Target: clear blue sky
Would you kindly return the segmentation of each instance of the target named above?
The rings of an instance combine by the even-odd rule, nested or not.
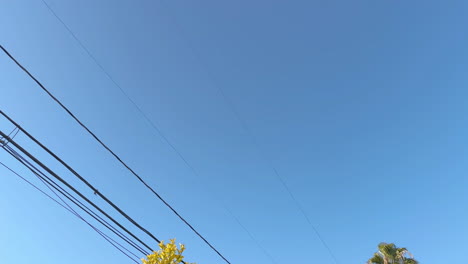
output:
[[[118,153],[172,204],[234,264],[272,263],[224,208],[230,210],[279,263],[335,263],[273,173],[269,160],[282,176],[340,263],[364,263],[382,240],[406,247],[423,263],[457,263],[468,244],[468,198],[466,194],[468,161],[468,52],[467,1],[337,1],[168,1],[152,0],[48,1],[55,10],[114,78],[200,174],[195,176],[86,54],[39,0],[3,1],[0,13],[1,43],[14,55],[81,119]],[[117,204],[161,239],[176,238],[187,245],[187,260],[203,264],[223,263],[213,252],[79,127],[2,53],[0,61],[1,108],[62,157]],[[0,169],[0,254],[2,263],[130,263],[87,226],[4,169]],[[261,148],[257,149],[218,89],[223,90]],[[66,173],[20,135],[16,139],[61,173]],[[31,179],[31,175],[2,151],[0,159]],[[1,131],[13,129],[2,121]],[[66,180],[76,183],[70,174]]]

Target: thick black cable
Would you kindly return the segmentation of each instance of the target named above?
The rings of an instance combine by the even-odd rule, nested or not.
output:
[[[185,157],[165,135],[156,123],[150,119],[147,115],[132,98],[128,94],[125,90],[112,76],[104,67],[86,46],[76,35],[68,25],[61,18],[54,10],[45,0],[41,0],[42,2],[50,12],[62,25],[72,37],[85,52],[88,56],[100,69],[106,76],[120,91],[157,133],[170,147],[191,171],[196,177],[201,178],[199,174],[195,168],[188,161]],[[251,233],[230,210],[224,205],[223,205],[225,209],[234,219],[239,225],[259,247],[272,262],[277,263],[273,258]],[[174,21],[174,22],[180,29],[180,25]],[[161,0],[161,4],[162,2],[164,5],[164,1]]]
[[[112,232],[130,245],[144,255],[148,255],[150,253],[146,251],[120,231],[92,210],[71,194],[58,184],[52,179],[46,175],[18,153],[10,147],[4,146],[3,147],[8,153],[14,157],[26,167],[31,167],[35,170],[34,174],[41,179],[41,181],[45,182],[81,209]],[[28,169],[32,170],[31,168]]]
[[[32,79],[57,103],[84,129],[103,147],[111,154],[128,170],[147,188],[155,195],[182,221],[199,237],[227,263],[232,264],[203,236],[184,218],[158,193],[150,186],[131,168],[114,152],[104,143],[85,125],[64,105],[49,91],[25,68],[20,64],[1,44],[0,47],[7,56],[13,61]],[[157,128],[153,124],[153,127]]]
[[[16,155],[17,155],[31,167],[35,169],[41,176],[38,176],[69,200],[96,220],[133,247],[141,253],[148,256],[149,253],[125,235],[116,228],[109,223],[95,212],[85,205],[75,197],[63,188],[52,179],[46,175],[23,157],[15,151]],[[15,150],[10,149],[11,152]]]
[[[0,135],[5,137],[8,141],[29,158],[32,160],[51,175],[74,192],[80,196],[85,201],[90,204],[101,213],[104,215],[123,230],[152,252],[154,250],[136,236],[108,214],[95,204],[86,197],[53,171],[41,162],[17,143],[13,140],[5,135],[1,130]],[[138,227],[142,227],[132,219],[119,208],[114,204],[110,201],[95,188],[88,183],[90,187],[95,193],[101,197],[111,205],[115,209],[120,213],[128,220]],[[153,236],[155,240],[159,243],[159,240]],[[85,180],[80,176],[83,181]],[[27,133],[22,130],[25,134]]]
[[[22,127],[17,124],[5,114],[1,110],[0,113],[5,116],[8,120],[14,124],[26,135],[37,144],[50,155],[52,156],[84,183],[97,195],[99,196],[116,210],[129,221],[152,238],[158,243],[160,243],[160,240],[156,238],[153,234],[144,228],[135,221],[122,210],[111,201],[96,188],[91,184],[72,168],[54,153],[46,147],[40,142],[26,131]],[[5,135],[7,139],[30,158],[36,162],[36,163],[41,164],[37,159],[30,154],[26,154],[24,149],[15,142],[10,138]],[[2,131],[1,134],[5,134]]]
[[[105,239],[112,245],[115,247],[117,247],[110,242],[110,241],[106,239],[106,237],[120,246],[123,247],[123,246],[102,232],[102,231],[95,227],[87,221],[78,216],[69,208],[62,204],[54,198],[49,195],[42,190],[38,187],[23,177],[3,163],[1,161],[0,164],[20,178],[24,181],[26,182],[46,196],[71,213],[86,223],[94,230]],[[121,251],[124,254],[128,257],[133,261],[137,263],[134,259],[128,256],[128,255]],[[139,257],[135,255],[136,259],[137,258]],[[119,248],[116,249],[120,250]]]
[[[55,12],[48,4],[45,0],[41,0],[49,10],[66,29],[81,47],[95,63],[123,94],[136,108],[141,114],[158,133],[164,140],[176,153],[196,176],[198,176],[198,174],[194,168],[188,162],[185,158],[165,136],[162,132],[147,116],[105,69],[62,19]],[[264,157],[265,161],[270,164],[276,176],[299,210],[329,253],[336,263],[339,263],[336,257],[322,237],[288,186],[283,178],[279,174],[269,159]],[[255,143],[255,138],[235,108],[233,103],[220,86],[215,83],[217,89],[244,129],[254,142],[259,151],[262,152],[261,148]],[[254,242],[259,243],[234,215],[233,217],[236,221],[248,234]],[[173,22],[179,30],[182,35],[186,38],[185,34],[183,34],[181,27],[177,22],[174,15],[171,15],[175,18]],[[199,60],[198,54],[194,48],[190,45],[189,45],[192,51]],[[263,247],[262,249],[271,260],[275,263],[275,260],[271,258],[271,256]],[[206,66],[202,63],[199,63],[205,66],[205,70],[209,73]],[[165,5],[164,0],[160,1]],[[232,215],[226,207],[225,209]],[[212,76],[208,76],[213,80]],[[168,10],[169,7],[165,6]]]
[[[15,138],[19,131],[20,131],[16,126],[8,135],[8,137]],[[5,145],[4,146],[8,145],[8,142],[7,142],[3,144]],[[5,138],[1,137],[0,136],[0,140],[2,140]],[[14,134],[12,137],[11,135],[14,133]]]
[[[39,171],[38,170],[35,166],[31,164],[27,165],[23,163],[45,186],[69,208],[71,213],[86,223],[100,235],[113,246],[123,254],[130,258],[131,259],[132,258],[121,249],[125,250],[134,256],[138,259],[139,259],[139,257],[128,249],[110,237],[90,223],[86,220],[77,212],[61,197],[55,192],[50,183],[46,181],[37,173],[33,170]],[[25,160],[20,154],[17,154],[20,159]],[[133,260],[135,263],[139,263],[137,261]]]
[[[291,198],[294,204],[304,217],[315,233],[332,258],[335,264],[339,263],[335,255],[332,251],[308,216],[291,190],[286,183],[283,177],[281,176],[276,168],[260,146],[259,146],[254,135],[249,128],[246,123],[237,110],[233,102],[227,95],[221,85],[215,79],[205,63],[201,60],[201,56],[199,55],[197,51],[190,43],[189,39],[183,31],[174,14],[170,14],[173,18],[173,22],[176,27],[179,31],[182,37],[186,39],[186,43],[191,50],[195,57],[199,62],[200,65],[204,68],[206,73],[211,80],[215,87],[221,95],[223,99],[231,110],[243,129],[251,139],[254,146],[267,164],[270,166],[273,172]],[[170,8],[166,5],[165,0],[160,0],[166,8],[166,10],[170,12]]]
[[[124,252],[123,252],[117,247],[108,240],[106,239],[109,239],[118,244],[118,243],[111,238],[106,235],[100,230],[94,226],[86,220],[78,215],[70,208],[68,208],[64,205],[48,194],[32,183],[15,171],[2,162],[0,160],[0,165],[1,165],[14,174],[24,181],[56,203],[74,215],[87,224],[107,241],[112,245],[118,249],[118,250],[129,258],[136,263],[139,263],[133,259],[133,258],[129,256]],[[138,258],[139,257],[135,255],[135,257],[137,257]]]
[[[49,181],[42,177],[46,175],[32,164],[20,154],[10,147],[4,146],[3,148],[23,165],[31,171],[42,183],[64,204],[68,207],[70,212],[80,219],[89,224],[89,223],[65,201],[58,195],[54,189],[58,191],[69,200],[73,202],[69,197],[65,196],[63,192],[59,191],[61,190],[55,187],[60,185],[52,181],[56,186],[55,186]],[[128,252],[133,255],[138,259],[140,258],[128,249],[113,239],[108,236],[103,232],[92,225],[89,225],[115,247],[118,248],[115,244],[126,250]],[[89,213],[84,210],[81,206],[80,208],[84,211],[89,214]],[[110,240],[115,243],[113,244],[109,241]],[[50,180],[52,179],[46,177]],[[125,252],[124,254],[128,256]],[[109,239],[108,241],[106,237]]]
[[[32,172],[44,182],[53,188],[77,206],[103,225],[110,230],[115,229],[118,233],[123,234],[107,222],[81,202],[78,199],[68,192],[53,180],[32,164],[13,149],[9,147],[3,147],[6,152],[16,159],[27,168]],[[123,238],[114,232],[117,235],[131,245],[136,243],[134,242],[128,242],[128,236],[127,239]],[[141,252],[142,254],[147,255],[147,252]],[[55,193],[52,189],[51,191]],[[101,219],[102,221],[98,220]]]

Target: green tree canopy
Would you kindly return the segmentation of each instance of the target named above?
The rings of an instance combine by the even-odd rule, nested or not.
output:
[[[378,245],[378,251],[368,260],[367,264],[418,264],[418,261],[415,260],[410,252],[405,248],[398,248],[395,244],[391,243],[385,243],[383,242]]]

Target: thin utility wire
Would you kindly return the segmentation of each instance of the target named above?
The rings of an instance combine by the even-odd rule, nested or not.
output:
[[[181,220],[199,237],[227,263],[231,264],[224,255],[223,255],[203,236],[183,217],[158,193],[150,186],[131,168],[114,152],[104,143],[85,125],[65,106],[50,92],[25,68],[20,64],[1,44],[0,47],[5,54],[12,60],[32,79],[57,103],[83,128],[103,147],[110,153],[140,181],[147,188],[155,195]],[[148,117],[146,118],[158,132],[161,136],[178,154],[184,161],[189,167],[193,169],[183,157],[161,132],[154,123],[150,121]],[[129,96],[124,92],[126,96],[139,110],[143,114],[143,112]],[[120,88],[122,92],[124,90]]]
[[[8,137],[14,138],[17,134],[18,134],[19,130],[16,126],[8,135]],[[12,137],[11,135],[14,133],[14,134]]]
[[[54,190],[61,191],[57,187],[52,184],[56,182],[51,183],[42,176],[46,176],[39,169],[32,164],[20,154],[10,147],[4,146],[3,148],[23,165],[27,168],[47,187],[62,203],[66,205],[75,216],[87,223],[88,223],[83,217],[70,206],[67,202],[62,199],[62,197],[57,194]],[[119,246],[128,252],[133,255],[138,259],[140,258],[128,249],[105,234],[105,233],[91,225],[92,228],[99,233],[102,234],[109,239],[114,242],[113,246],[117,248],[114,244]],[[70,197],[64,196],[71,201]],[[63,195],[65,193],[59,192]],[[84,209],[81,206],[80,209]],[[85,212],[89,214],[86,210]],[[124,254],[128,256],[125,252]],[[52,180],[50,178],[47,179]]]
[[[92,217],[112,232],[130,245],[144,255],[148,255],[150,252],[146,251],[136,243],[96,213],[71,194],[58,184],[52,179],[46,175],[27,160],[12,148],[4,144],[3,147],[8,153],[14,157],[21,163],[25,166],[34,168],[37,174],[34,175],[40,177],[41,181],[45,182],[57,191],[61,193],[65,197],[72,202],[82,210]]]
[[[216,80],[212,75],[207,66],[201,59],[201,57],[191,43],[178,22],[175,15],[171,13],[171,9],[167,5],[165,0],[160,0],[160,1],[169,13],[173,23],[179,32],[180,35],[186,40],[185,42],[194,55],[200,65],[204,68],[205,72],[212,83],[221,95],[223,99],[236,118],[247,135],[251,139],[252,143],[264,160],[268,166],[270,166],[279,181],[291,198],[294,204],[304,217],[313,230],[336,264],[338,264],[338,260],[333,252],[315,226],[312,222],[307,214],[300,204],[298,200],[293,193],[282,176],[281,176],[269,157],[265,153],[258,143],[255,136],[251,131],[246,123],[237,110],[234,104],[227,95]]]
[[[37,176],[38,176],[52,187],[59,192],[65,197],[89,215],[102,224],[107,228],[120,237],[135,248],[138,249],[132,245],[138,245],[133,242],[132,241],[128,242],[129,238],[124,235],[106,221],[100,217],[97,213],[94,212],[88,207],[82,203],[75,197],[64,189],[52,179],[46,175],[32,164],[20,154],[10,147],[8,146],[3,146],[3,149],[22,164],[29,169],[34,168],[34,171],[31,171]],[[143,251],[141,253],[146,255],[149,253]]]
[[[112,76],[102,65],[91,52],[86,46],[76,35],[71,29],[61,18],[45,0],[41,0],[42,2],[51,13],[64,27],[72,37],[85,52],[90,58],[106,76],[122,93],[127,99],[135,108],[153,129],[157,132],[157,135],[161,137],[170,147],[184,163],[194,175],[200,179],[202,178],[194,167],[188,161],[185,157],[165,135],[156,123],[152,121],[138,105],[129,95],[117,82]],[[271,259],[273,263],[277,263],[273,258],[259,242],[255,238],[252,234],[228,208],[224,205],[226,211],[227,211],[256,244],[260,247],[267,257]]]
[[[227,96],[223,90],[217,85],[215,85],[227,103],[246,133],[251,139],[252,143],[264,160],[271,168],[277,178],[285,190],[289,195],[291,199],[297,208],[303,216],[314,232],[319,239],[323,246],[324,246],[335,263],[338,264],[338,260],[333,252],[329,246],[325,241],[322,236],[300,204],[298,200],[293,193],[282,176],[281,176],[276,168],[273,164],[271,160],[264,152],[257,142],[256,138],[250,130],[245,122],[235,108],[233,103]]]
[[[254,236],[240,221],[229,209],[225,208],[228,212],[242,229],[247,233],[250,238],[257,246],[257,247],[261,249],[261,250],[267,258],[269,258],[271,262],[276,264],[278,263],[274,258],[268,251]]]
[[[120,244],[108,236],[107,235],[84,219],[75,214],[76,212],[72,211],[72,209],[68,208],[55,199],[35,185],[20,175],[5,164],[0,161],[0,165],[1,165],[17,176],[40,192],[71,213],[83,221],[90,226],[99,234],[105,238],[109,243],[115,247],[116,246],[111,243],[106,239],[109,239],[117,244],[121,246]],[[130,258],[131,260],[136,262],[137,263],[133,258]],[[139,257],[135,255],[134,255],[137,259]],[[126,253],[121,252],[124,254]],[[128,255],[125,256],[129,257]]]
[[[10,136],[13,140],[15,138],[19,131],[19,130],[16,126],[8,135],[9,138]],[[0,137],[0,141],[4,139],[4,137]],[[7,142],[3,144],[6,145],[4,146],[8,145],[9,142]],[[14,134],[12,137],[11,135],[14,133]],[[15,132],[16,130],[16,134]]]
[[[152,252],[154,250],[142,241],[131,232],[123,226],[117,221],[90,200],[66,181],[41,162],[34,156],[27,151],[17,143],[6,135],[0,130],[0,136],[4,136],[10,143],[30,159],[40,166],[44,170],[70,189],[89,204],[99,211],[100,213],[104,215],[123,230]],[[50,155],[52,156],[63,165],[83,182],[98,195],[129,221],[152,238],[158,243],[161,241],[152,234],[137,223],[118,207],[114,204],[106,197],[102,194],[93,186],[77,173],[67,164],[65,163],[58,157],[52,152],[33,137],[26,131],[20,126],[10,119],[14,125],[16,124],[19,129],[43,149]],[[0,111],[0,113],[4,113]]]
[[[197,172],[194,168],[181,153],[175,146],[165,135],[156,123],[152,121],[138,105],[121,86],[117,82],[82,42],[76,35],[58,15],[50,6],[45,0],[41,0],[47,8],[53,15],[65,28],[72,37],[91,59],[100,69],[106,76],[120,91],[126,98],[130,102],[146,121],[157,133],[157,135],[161,137],[179,157],[192,172],[197,176],[199,176]]]
[[[121,209],[117,206],[111,201],[95,187],[69,165],[65,162],[53,152],[45,146],[18,124],[7,115],[0,110],[0,113],[16,126],[27,136],[38,145],[46,152],[53,157],[73,174],[96,194],[104,200],[129,221],[152,238],[159,243],[162,242],[157,238],[150,232],[144,228],[129,216]],[[23,148],[13,140],[5,135],[8,141],[12,144],[31,159],[42,167],[51,174],[55,174],[32,155]],[[66,184],[64,180],[59,177],[58,179],[63,183]],[[0,135],[4,135],[4,133],[0,131]],[[71,189],[73,187],[66,185]]]
[[[194,48],[189,45],[189,46],[200,62],[201,65],[205,67],[205,70],[208,74],[225,101],[245,131],[251,139],[259,152],[272,169],[274,173],[299,210],[329,253],[333,259],[335,263],[339,263],[331,249],[320,234],[297,199],[284,180],[256,142],[256,140],[253,134],[240,116],[231,100],[214,80],[207,68],[201,61],[198,54]],[[41,0],[50,11],[62,24],[82,48],[104,73],[135,107],[140,112],[144,118],[158,133],[166,142],[179,156],[190,169],[197,175],[196,171],[194,169],[162,132],[147,116],[135,102],[130,97],[124,90],[112,77],[65,23],[44,0]],[[49,92],[23,67],[0,45],[0,48],[21,68],[53,98],[63,108],[102,145],[141,181],[141,178],[134,173],[121,159],[106,146],[86,127],[64,106]],[[202,239],[224,259],[229,263],[225,258],[202,237]],[[182,33],[181,27],[180,27],[174,17],[174,23],[179,27],[179,31]],[[190,226],[189,227],[200,237],[202,236]],[[189,224],[175,212],[178,215],[187,225]],[[148,185],[147,187],[154,192]],[[245,227],[242,228],[246,231]]]
[[[87,224],[100,235],[109,243],[116,248],[123,254],[132,260],[133,262],[138,263],[137,261],[128,255],[119,248],[114,244],[110,241],[112,241],[118,244],[118,243],[104,233],[89,222],[83,218],[67,205],[70,208],[68,208],[57,200],[51,196],[31,182],[12,169],[2,162],[0,160],[0,165],[1,165],[5,168],[24,181],[50,199],[59,205],[63,208],[68,211]],[[135,255],[136,259],[137,258],[139,257]]]
[[[38,170],[34,165],[30,164],[27,165],[23,163],[30,171],[34,173],[39,180],[57,197],[62,201],[62,203],[66,205],[74,215],[86,223],[90,224],[89,223],[65,201],[54,191],[50,183],[46,182],[35,170],[37,171]],[[121,247],[124,251],[125,250],[134,256],[138,259],[140,258],[136,255],[137,254],[132,253],[129,249],[125,247],[111,238],[103,232],[92,225],[90,225],[92,228],[102,236],[110,243],[121,252],[128,257],[131,258],[130,256],[121,250]],[[25,160],[21,155],[18,154],[20,159]],[[137,263],[139,262],[133,261]]]
[[[156,131],[158,136],[160,136],[184,163],[191,171],[196,177],[201,178],[197,171],[195,169],[188,161],[185,157],[165,135],[156,123],[151,120],[139,106],[129,95],[117,82],[96,58],[71,29],[60,17],[51,7],[45,0],[41,0],[46,7],[52,14],[64,27],[72,37],[91,59],[100,69],[106,76],[121,92],[127,99],[135,108],[152,128]],[[190,227],[198,236],[202,236],[191,227]],[[218,251],[209,244],[209,246],[213,249],[220,255]],[[244,230],[246,230],[244,226],[240,224]],[[240,223],[236,217],[236,222]],[[221,257],[226,261],[227,261],[222,255]],[[207,242],[203,237],[202,239]],[[124,163],[124,166],[128,167]],[[250,233],[249,231],[246,232]]]

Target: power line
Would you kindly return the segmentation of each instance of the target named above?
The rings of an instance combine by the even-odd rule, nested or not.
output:
[[[124,247],[114,240],[108,236],[106,235],[100,230],[84,219],[78,215],[71,209],[62,204],[54,198],[49,195],[42,190],[31,182],[26,179],[13,170],[5,164],[0,161],[0,165],[1,165],[12,172],[14,174],[43,194],[68,211],[74,215],[87,224],[100,235],[108,242],[128,257],[133,261],[137,263],[135,260],[123,252],[111,242],[108,240],[110,240],[117,244],[123,248],[125,248]],[[133,254],[134,256],[138,258],[139,257]]]
[[[138,105],[129,95],[117,82],[112,76],[97,59],[80,39],[76,35],[71,29],[61,18],[45,0],[41,0],[44,5],[50,12],[60,23],[68,32],[72,37],[104,74],[120,91],[135,108],[160,137],[164,140],[177,155],[195,176],[201,179],[200,175],[194,167],[188,161],[185,157],[165,135],[155,122],[152,121]],[[223,204],[225,210],[230,214],[239,225],[259,247],[264,252],[267,257],[271,259],[274,264],[276,262],[272,257],[266,250],[255,238],[249,230],[242,224],[238,218],[234,216],[230,210]]]
[[[105,216],[140,243],[145,246],[148,250],[152,251],[154,250],[150,247],[108,214],[95,204],[86,197],[53,171],[41,162],[35,157],[23,148],[13,140],[5,135],[1,130],[0,135],[5,137],[8,141],[30,159],[32,160],[48,173],[58,180],[70,189],[75,193]],[[18,125],[16,125],[21,131],[52,156],[73,173],[81,180],[86,184],[98,195],[134,225],[154,239],[158,243],[161,241],[158,239],[148,231],[142,227],[131,218],[102,194],[93,186],[85,180],[70,167],[59,158],[52,152],[43,145]]]
[[[15,150],[8,146],[4,146],[5,150],[27,168],[57,197],[69,208],[72,213],[80,219],[86,222],[82,216],[78,213],[61,197],[54,191],[54,189],[62,194],[66,198],[71,201],[81,209],[89,215],[94,216],[82,207],[82,203],[77,203],[78,200],[61,187],[58,184],[48,177],[45,174],[32,164],[20,154],[15,151]],[[138,259],[139,257],[123,246],[105,234],[101,231],[97,229],[92,226],[98,233],[103,234],[109,239],[134,256]],[[111,230],[109,227],[95,217],[92,218],[99,221],[103,225]]]
[[[210,77],[215,84],[216,87],[244,129],[254,142],[254,144],[265,160],[271,167],[280,182],[295,204],[295,205],[304,217],[328,252],[334,260],[335,263],[339,263],[332,251],[318,231],[299,202],[282,177],[271,163],[270,159],[265,157],[266,156],[256,142],[255,138],[235,108],[233,103],[219,86],[210,75]],[[198,176],[198,174],[183,156],[175,147],[164,135],[161,131],[147,116],[141,109],[103,67],[86,47],[76,36],[70,28],[65,23],[44,0],[41,0],[55,17],[57,18],[72,36],[95,63],[124,95],[136,108],[165,141],[178,155],[191,170]],[[242,228],[254,239],[246,228],[236,219],[235,219]],[[21,68],[25,71],[37,82],[24,68],[15,61]],[[199,56],[192,46],[191,48],[195,55]],[[53,99],[57,101],[48,91],[46,91]],[[203,63],[199,63],[202,65],[206,67]],[[58,102],[66,110],[66,108]],[[83,126],[79,121],[75,119],[79,123]],[[207,72],[210,72],[206,69]],[[194,230],[198,234],[198,233]]]
[[[56,159],[60,163],[65,167],[81,181],[91,189],[95,194],[99,196],[116,210],[129,221],[157,242],[160,243],[160,240],[156,238],[153,234],[141,226],[111,201],[96,188],[66,163],[54,153],[35,138],[2,111],[0,113],[16,126],[27,136],[37,144],[50,155]],[[44,165],[20,146],[13,140],[5,135],[9,142],[11,142],[15,147],[19,149],[30,158],[40,165],[42,167],[51,174],[54,173]],[[4,135],[4,133],[0,131],[0,135]],[[62,182],[67,185],[63,180],[59,177]],[[68,187],[72,189],[71,186],[66,186]]]
[[[50,178],[39,170],[27,160],[23,158],[20,159],[21,155],[14,150],[10,147],[2,147],[11,155],[21,163],[32,171],[33,173],[38,172],[40,177],[50,184],[54,188],[71,201],[76,205],[92,216],[88,211],[92,212],[92,210],[87,207],[65,190],[56,183]],[[153,250],[132,233],[130,232],[106,213],[102,209],[98,207],[87,198],[77,191],[61,178],[57,178],[69,188],[76,193],[83,199],[91,205],[126,232],[151,251]],[[59,176],[49,170],[49,174],[50,174],[56,178]],[[110,226],[108,222],[99,217],[98,218]],[[20,150],[31,158],[27,152],[23,152],[20,146]],[[33,160],[41,166],[44,164],[36,162],[35,157],[34,159]],[[35,171],[30,168],[31,166],[35,168]],[[93,212],[93,214],[97,216],[97,214]],[[147,252],[143,252],[141,253],[147,254]],[[45,167],[46,171],[49,168]],[[82,208],[85,206],[86,210]],[[99,221],[96,217],[95,219]],[[1,130],[0,134],[2,134]]]
[[[95,227],[88,222],[65,201],[54,191],[52,187],[56,187],[49,182],[48,182],[38,173],[35,171],[39,171],[35,166],[31,164],[18,153],[15,152],[12,148],[8,147],[10,151],[11,149],[15,154],[15,158],[19,158],[18,161],[20,159],[27,162],[29,164],[21,163],[24,165],[32,172],[33,172],[40,181],[57,197],[70,209],[70,212],[83,221],[89,225],[105,239],[122,253],[128,257],[130,258],[131,257],[120,249],[121,248],[125,250],[136,257],[138,260],[138,256],[130,251],[130,250],[126,248],[116,241],[108,236],[100,230]],[[69,199],[71,198],[67,197],[65,197]],[[82,209],[84,208],[79,207]],[[134,261],[137,263],[139,262]]]
[[[10,136],[13,140],[15,138],[19,131],[19,130],[16,126],[8,135],[9,138]],[[7,142],[3,145],[5,146],[8,145],[9,142]],[[3,137],[0,137],[0,141],[4,139]],[[10,135],[15,134],[12,136]]]
[[[198,53],[195,48],[191,45],[189,41],[186,41],[187,46],[189,47],[195,56],[198,60],[200,65],[205,68],[205,71],[220,94],[230,110],[231,110],[243,129],[247,134],[250,138],[254,146],[267,164],[271,167],[275,175],[285,190],[289,195],[297,208],[302,214],[317,236],[332,258],[335,264],[338,264],[338,261],[335,255],[323,238],[306,213],[293,193],[288,186],[283,178],[259,145],[256,140],[256,138],[249,128],[244,120],[238,112],[234,104],[227,95],[221,87],[213,77],[207,66],[202,61]],[[188,37],[183,33],[182,28],[177,21],[175,15],[171,14],[174,24],[179,31],[183,38],[188,39]],[[160,0],[161,4],[165,5],[165,0]],[[167,6],[164,7],[170,12],[170,8]]]
[[[45,0],[41,0],[41,1],[51,13],[62,25],[68,32],[72,37],[85,52],[104,74],[120,91],[124,96],[130,102],[146,121],[157,133],[163,140],[170,147],[189,169],[193,174],[199,178],[201,178],[197,171],[195,169],[188,161],[185,157],[166,136],[155,122],[152,121],[139,106],[129,95],[123,88],[112,76],[103,66],[91,52],[76,35],[71,29],[61,18]],[[209,244],[208,244],[211,248],[217,252],[223,259],[229,263],[218,251]],[[207,243],[208,243],[198,232],[194,230],[190,227],[193,231]],[[124,166],[128,167],[124,163]]]
[[[284,179],[279,173],[275,166],[273,166],[271,160],[267,156],[262,150],[258,144],[253,134],[239,114],[235,109],[234,105],[224,92],[219,86],[216,86],[229,106],[246,133],[251,139],[254,145],[264,160],[271,168],[285,190],[289,195],[297,208],[306,220],[322,244],[324,246],[335,263],[338,264],[338,261],[335,255],[315,226],[310,219],[291,190],[286,183]]]
[[[1,44],[0,47],[5,54],[13,61],[32,79],[57,103],[84,129],[103,147],[110,153],[128,170],[147,188],[155,195],[181,220],[199,237],[227,263],[232,264],[203,236],[183,217],[158,193],[150,186],[131,168],[114,152],[104,143],[85,125],[65,106],[50,92],[24,67],[19,63]],[[186,163],[189,166],[193,169],[183,157],[167,139],[161,134],[161,135],[168,143],[179,155]],[[160,131],[153,123],[153,127],[160,132]],[[150,122],[152,123],[149,118],[145,118]],[[132,101],[136,107],[137,105]]]
[[[277,262],[273,257],[266,249],[253,235],[240,221],[229,209],[225,208],[228,212],[238,224],[248,235],[254,242],[261,250],[270,260],[273,263],[277,264]]]
[[[286,183],[284,179],[279,173],[275,166],[274,167],[271,161],[263,151],[257,142],[255,137],[248,127],[246,123],[240,116],[233,103],[227,96],[223,90],[220,86],[215,84],[216,88],[220,93],[238,121],[243,129],[251,139],[252,143],[264,160],[271,168],[277,178],[285,190],[289,195],[297,208],[306,220],[322,244],[326,249],[332,258],[335,264],[338,264],[338,261],[335,255],[332,251],[319,232],[308,216],[291,190]],[[214,80],[214,78],[211,79]]]
[[[16,126],[8,135],[8,137],[15,138],[19,131],[19,130]],[[14,134],[12,137],[11,135],[14,133]]]
[[[74,215],[87,224],[100,235],[109,243],[113,246],[117,248],[120,252],[132,260],[133,262],[138,263],[137,261],[124,252],[114,244],[111,242],[113,242],[119,245],[123,248],[125,248],[123,246],[119,244],[114,240],[106,235],[100,230],[83,218],[78,214],[74,211],[73,211],[69,205],[66,205],[70,208],[68,208],[57,200],[45,192],[28,180],[12,169],[2,162],[0,160],[0,165],[1,165],[18,177],[27,183],[47,197]],[[137,259],[139,257],[133,254]],[[126,251],[130,252],[127,248]]]
[[[92,210],[63,188],[52,179],[46,175],[32,164],[20,154],[10,147],[5,144],[3,147],[6,151],[35,174],[43,182],[44,182],[59,192],[66,198],[72,202],[78,207],[119,237],[141,253],[145,255],[149,255],[149,252],[145,250],[129,238]]]

